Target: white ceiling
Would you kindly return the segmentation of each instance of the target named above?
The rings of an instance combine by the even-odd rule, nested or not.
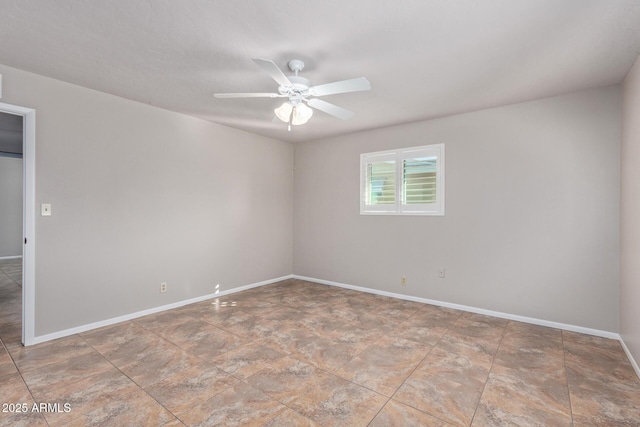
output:
[[[309,1],[293,0],[12,0],[0,0],[0,63],[160,107],[286,141],[305,141],[356,131],[450,115],[621,82],[640,52],[640,2],[636,0],[338,0]],[[285,124],[272,122],[274,108],[283,102],[279,99],[214,99],[214,92],[274,92],[278,86],[251,61],[251,57],[272,59],[284,70],[289,59],[302,59],[307,65],[301,74],[317,84],[363,76],[371,81],[372,91],[328,96],[323,99],[355,112],[355,117],[345,122],[317,111],[309,123],[287,132]]]

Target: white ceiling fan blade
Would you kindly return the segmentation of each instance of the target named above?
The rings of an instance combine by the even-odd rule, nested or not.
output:
[[[287,77],[273,61],[265,59],[254,59],[253,60],[259,67],[276,81],[279,85],[284,86],[292,86],[292,84]]]
[[[371,90],[371,83],[363,77],[347,80],[346,80],[315,86],[309,88],[309,93],[314,96],[321,96],[341,93]]]
[[[216,98],[272,98],[283,97],[287,95],[284,95],[273,93],[218,93],[213,95]]]
[[[325,101],[315,98],[313,98],[306,101],[309,106],[341,119],[346,120],[352,117],[354,113],[350,111]]]

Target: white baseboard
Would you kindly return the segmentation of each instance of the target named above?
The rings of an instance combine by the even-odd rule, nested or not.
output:
[[[575,332],[612,339],[621,340],[620,336],[616,333],[556,322],[516,315],[457,304],[450,303],[418,297],[377,290],[369,288],[302,276],[296,275],[292,278],[313,282],[369,293],[384,296],[428,304],[496,317],[543,326]]]
[[[638,377],[639,379],[640,377],[640,368],[637,362],[636,361],[622,338],[620,338],[620,343],[636,373]]]
[[[0,260],[2,260],[17,259],[22,258],[22,255],[18,255],[14,256],[8,256],[0,257]]]
[[[599,330],[573,325],[522,316],[451,303],[389,292],[331,281],[297,275],[291,276],[296,279],[349,289],[373,294],[417,302],[461,310],[511,320],[543,326],[605,338],[618,340],[627,356],[637,375],[640,379],[640,368],[621,336],[617,333]]]
[[[123,322],[144,316],[219,297],[270,284],[292,278],[379,295],[449,308],[527,323],[617,340],[620,342],[636,373],[640,379],[640,368],[620,335],[616,333],[556,322],[522,316],[440,301],[357,286],[331,281],[292,274],[243,286],[165,305],[129,314],[60,331],[35,337],[31,344],[36,344]]]
[[[130,320],[168,310],[199,302],[208,300],[250,289],[293,278],[292,274],[243,286],[242,286],[219,292],[152,308],[121,316],[87,324],[47,334],[34,337],[33,341],[29,345],[37,344],[56,339],[80,333]]]

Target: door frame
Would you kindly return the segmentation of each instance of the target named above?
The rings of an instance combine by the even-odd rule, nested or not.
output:
[[[22,343],[26,346],[34,344],[35,338],[35,219],[36,210],[35,205],[35,151],[36,147],[35,132],[35,109],[8,104],[0,103],[0,112],[22,116],[23,121],[23,237],[24,235],[22,258],[23,267],[22,272]]]

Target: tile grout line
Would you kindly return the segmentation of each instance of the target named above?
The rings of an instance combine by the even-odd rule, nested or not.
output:
[[[22,288],[21,284],[20,284],[10,276],[7,272],[0,268],[0,272],[10,280],[13,284],[17,286],[21,289],[23,289]]]
[[[329,375],[339,378],[359,387],[364,388],[382,396],[385,396],[380,393],[365,386],[356,383],[340,376],[336,373],[345,366],[352,360],[371,346],[373,343],[364,348],[345,363],[333,371],[328,370],[316,365],[310,361],[302,360],[298,358],[296,353],[292,353],[287,350],[278,348],[284,352],[285,352],[286,356],[299,361],[315,368]],[[270,397],[284,406],[288,409],[306,418],[309,418],[307,416],[301,413],[291,406],[279,400],[269,396]],[[312,391],[318,384],[316,383],[309,387],[302,396],[299,396],[290,403],[292,403]],[[317,334],[315,331],[305,326],[305,330],[311,333]],[[269,346],[269,344],[261,341],[263,339],[258,339],[260,344]],[[280,415],[280,414],[264,424],[265,425],[272,421]],[[301,311],[302,315],[306,315],[305,311]],[[261,372],[267,369],[266,367],[257,373]],[[248,382],[243,380],[244,382],[248,384]]]
[[[0,344],[1,342],[4,349],[10,358],[21,380],[28,392],[32,399],[34,403],[38,403],[35,398],[31,389],[25,380],[22,373],[17,365],[13,356],[2,339],[0,339]],[[40,413],[41,417],[48,426],[50,426],[49,422],[43,414],[44,413]]]
[[[351,358],[344,364],[333,371],[327,370],[308,361],[304,361],[297,358],[296,354],[287,352],[288,356],[314,367],[319,370],[325,373],[346,381],[356,386],[361,387],[381,396],[386,397],[381,393],[366,386],[356,383],[337,374],[338,371],[349,364],[354,359],[376,343],[374,339],[373,342],[365,347]],[[306,418],[306,416],[287,404],[276,399],[279,402],[289,409]],[[371,423],[388,402],[391,398],[389,397],[381,407],[379,411],[374,415],[368,424]],[[308,394],[317,384],[313,384],[308,390],[306,390],[304,395]],[[305,328],[308,332],[315,333],[314,331],[308,328]],[[375,308],[383,304],[383,301],[379,304],[375,305]],[[293,400],[292,403],[299,399],[301,396]],[[384,335],[382,332],[380,335]]]
[[[21,289],[22,289],[22,284],[19,283],[5,271],[5,267],[2,267],[1,264],[2,264],[0,261],[0,272],[1,272],[6,276],[17,286]],[[22,258],[20,261],[20,272],[22,272]]]
[[[491,366],[488,373],[477,404],[470,422],[469,425],[470,427],[472,425],[476,415],[478,409],[482,400],[482,397],[485,391],[492,372],[497,355],[503,342],[505,333],[508,326],[511,321],[507,320],[503,329],[501,337],[500,342],[492,359]]]
[[[386,396],[381,393],[366,386],[347,380],[354,385],[362,387],[375,393],[387,398],[387,399],[377,412],[373,416],[367,425],[371,424],[384,408],[393,398],[393,397],[398,390],[415,371],[431,352],[435,346],[442,338],[442,335],[440,338],[422,358],[416,365],[415,367],[389,397]],[[409,317],[409,318],[404,321],[400,322],[396,327],[397,328],[405,323],[410,321],[413,317],[417,315],[418,310]],[[351,359],[352,360],[374,344],[371,344],[364,349]],[[382,303],[375,306],[377,307],[382,305]],[[347,365],[350,362],[347,362],[343,367]],[[340,367],[336,372],[341,369]],[[459,317],[463,313],[460,313]],[[419,410],[415,408],[413,409]]]
[[[355,355],[346,363],[333,371],[329,371],[318,366],[310,362],[302,361],[301,362],[312,366],[321,371],[346,381],[351,384],[368,390],[376,394],[388,398],[377,412],[372,417],[368,424],[372,422],[392,398],[393,397],[388,397],[379,392],[368,387],[354,382],[343,377],[337,374],[337,372],[369,348],[376,343],[372,342]],[[290,410],[306,418],[306,416],[287,404],[279,400],[274,398],[278,402]],[[288,356],[296,360],[299,360],[294,353],[285,352]],[[305,395],[311,391],[317,384],[313,384],[305,393]],[[414,371],[426,356],[425,355],[417,365]],[[374,307],[375,308],[380,306],[385,302],[382,302]],[[264,425],[266,425],[278,416],[276,416]],[[244,382],[249,385],[247,381],[240,379]],[[408,320],[399,323],[401,324],[409,320],[413,315]],[[427,352],[428,356],[432,349]],[[314,333],[313,331],[307,328],[310,332]],[[298,399],[294,399],[292,402],[296,401]],[[258,372],[260,372],[266,369],[265,367],[264,369]],[[413,371],[408,375],[410,376]],[[380,335],[385,335],[381,333]],[[391,396],[393,396],[394,392]]]
[[[161,335],[144,325],[138,323],[134,320],[132,320],[133,323],[158,337],[159,338],[175,346],[204,363],[209,364],[218,370],[234,378],[240,382],[250,385],[242,378],[232,373],[226,371],[218,367],[210,361],[202,358],[201,356],[196,355],[185,349],[180,345]],[[134,383],[155,400],[164,408],[177,418],[181,423],[186,424],[179,418],[178,414],[174,413],[159,402],[142,387],[130,378]],[[218,326],[202,320],[209,325],[216,327],[216,328],[242,339],[242,337],[234,333],[221,328]],[[214,398],[225,391],[222,390],[208,398],[207,400]],[[240,347],[253,344],[253,340],[243,343]],[[149,385],[149,387],[165,379],[163,378]],[[233,351],[233,349],[219,354],[221,355]],[[197,318],[194,317],[194,320],[201,320]],[[125,376],[129,377],[123,372]]]
[[[369,424],[373,421],[384,408],[393,398],[398,391],[418,368],[424,361],[433,350],[442,337],[431,347],[431,348],[425,355],[416,365],[415,367],[395,390],[387,400],[385,403],[372,419]],[[423,413],[427,414],[427,413],[419,409],[405,403],[402,403],[413,408]],[[427,415],[433,416],[431,413]],[[447,334],[445,333],[443,336]]]
[[[396,389],[389,398],[385,404],[381,409],[376,415],[377,416],[384,407],[391,401],[398,391],[406,382],[430,354],[433,350],[440,342],[449,332],[451,325],[455,324],[459,319],[462,316],[463,312],[460,312],[457,318],[447,327],[447,331],[441,336],[422,359],[405,379]],[[410,407],[420,412],[428,415],[446,423],[450,424],[448,421],[444,420],[437,416],[426,412],[420,409],[406,403],[398,401],[398,402]],[[412,319],[411,318],[406,320],[407,322]],[[375,419],[375,417],[371,420]]]
[[[86,341],[86,339],[79,334],[76,335],[90,347],[99,354],[112,366],[124,376],[128,379],[145,394],[155,401],[159,405],[183,424],[185,424],[177,415],[167,408],[146,390],[139,384],[117,366],[105,355],[93,346]],[[138,325],[153,334],[175,346],[179,347],[182,351],[186,351],[181,347],[159,335],[154,332],[149,330],[142,325]],[[162,381],[162,378],[155,383],[151,384],[152,385],[158,382]],[[170,422],[170,420],[166,422]],[[162,424],[165,425],[166,423]]]
[[[267,347],[278,352],[282,352],[284,356],[299,360],[294,354],[280,347],[275,348],[263,338],[258,336],[253,336],[249,339],[240,335],[233,331],[228,330],[217,324],[211,322],[206,319],[193,317],[194,319],[199,320],[224,332],[234,335],[244,342],[240,347],[251,345],[257,345]],[[258,388],[256,388],[247,381],[250,377],[266,370],[268,366],[244,378],[232,373],[226,371],[212,364],[213,367],[236,379],[239,383],[243,383],[263,393],[286,408],[304,416],[287,404],[271,396]],[[312,364],[300,360],[300,361],[329,374],[332,373]],[[238,307],[238,311],[251,316],[260,317],[249,311],[245,311]],[[264,307],[267,308],[273,308],[267,313],[272,313],[284,308],[275,306],[277,307]],[[194,356],[206,363],[211,363],[209,360],[202,359],[198,356]],[[140,326],[155,334],[155,332],[140,324]],[[267,424],[280,415],[280,413],[266,423]],[[224,392],[222,391],[211,397],[212,398]],[[234,350],[230,350],[221,354],[224,354]],[[173,343],[181,348],[178,344]],[[173,342],[167,339],[169,342]]]
[[[573,411],[573,407],[569,383],[569,376],[567,368],[566,357],[566,353],[564,339],[564,333],[565,332],[561,331],[562,355],[563,353],[563,364],[566,381],[567,389],[567,393],[569,401],[569,407],[571,418],[571,422],[573,426],[575,423]]]
[[[218,367],[210,361],[193,354],[185,349],[180,345],[161,335],[146,326],[133,321],[133,323],[142,328],[186,352],[203,362],[209,364],[216,369],[235,379],[240,383],[243,383],[251,387],[256,388],[247,382],[248,377],[243,378]],[[243,343],[240,347],[247,345],[251,345],[255,344],[260,345],[265,345],[265,344],[254,338],[247,340],[234,332],[226,330],[215,324],[208,322],[204,319],[196,318],[194,315],[193,320],[199,320],[220,330],[242,339]],[[133,382],[157,402],[183,424],[187,423],[181,419],[179,414],[174,413],[163,405],[143,388],[130,378],[123,372],[123,374]],[[294,410],[284,403],[263,392],[261,389],[255,389],[259,391],[288,409]],[[226,389],[224,389],[206,399],[209,400],[223,393]],[[267,422],[266,424],[279,416],[281,414],[278,414]],[[285,351],[285,356],[292,356],[292,355]],[[268,368],[264,368],[255,373],[261,372]],[[222,355],[234,350],[231,350],[220,354]],[[150,385],[150,386],[163,380],[162,379]],[[243,313],[253,315],[253,314],[243,311]],[[228,389],[236,386],[234,385],[227,388]],[[185,414],[188,410],[184,412]]]
[[[19,367],[18,367],[12,354],[6,346],[5,342],[0,337],[0,342],[3,348],[9,357],[16,371],[34,403],[38,403],[35,398],[31,389],[25,380],[23,375]],[[5,268],[0,268],[0,272],[6,276],[12,283],[22,289],[22,286],[15,281],[4,269]],[[47,426],[51,426],[49,422],[42,412],[40,414],[41,418]],[[21,324],[21,320],[19,323]]]

